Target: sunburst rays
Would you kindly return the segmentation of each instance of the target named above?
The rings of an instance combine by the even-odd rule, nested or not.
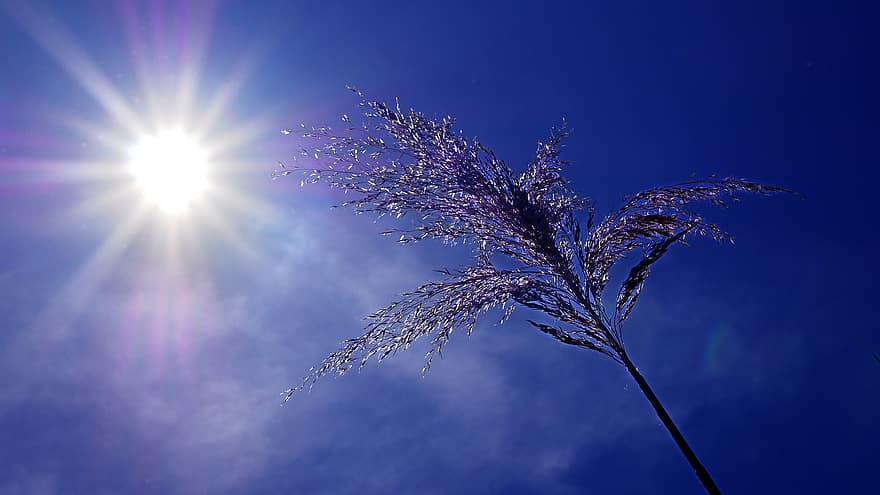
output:
[[[144,7],[124,1],[117,13],[121,48],[137,81],[123,87],[104,71],[96,54],[90,52],[52,11],[22,2],[3,9],[47,52],[74,83],[92,99],[107,117],[91,119],[57,109],[51,117],[74,135],[98,146],[100,157],[90,161],[20,156],[21,160],[66,162],[51,179],[88,194],[65,210],[61,222],[111,218],[115,225],[52,299],[35,322],[35,327],[51,324],[63,339],[71,323],[97,303],[104,283],[123,268],[130,281],[145,273],[163,280],[141,286],[131,281],[130,303],[149,309],[151,316],[142,321],[151,330],[148,342],[160,349],[185,341],[175,334],[182,330],[198,302],[189,289],[187,262],[198,258],[218,241],[241,257],[262,257],[261,247],[247,241],[239,232],[243,219],[270,213],[272,207],[242,188],[237,180],[245,167],[234,160],[261,136],[275,134],[264,116],[236,124],[226,117],[254,66],[254,59],[246,57],[230,66],[224,81],[203,81],[204,64],[210,47],[213,5],[207,4],[193,5],[152,3]],[[165,127],[183,127],[204,145],[212,184],[186,215],[167,219],[144,202],[126,168],[129,151],[140,136],[152,134]],[[122,259],[159,263],[158,269],[122,267]],[[161,239],[158,243],[138,242],[151,234]],[[126,256],[132,250],[150,251],[147,256]]]

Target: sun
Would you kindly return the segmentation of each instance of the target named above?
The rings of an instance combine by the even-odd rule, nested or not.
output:
[[[177,214],[184,212],[203,192],[207,185],[207,153],[197,140],[179,128],[141,137],[131,149],[129,167],[146,200],[168,213]]]

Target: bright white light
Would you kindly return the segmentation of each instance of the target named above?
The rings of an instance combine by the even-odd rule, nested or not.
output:
[[[131,159],[130,167],[146,199],[170,213],[182,212],[195,199],[199,196],[206,186],[206,154],[202,147],[193,139],[180,130],[174,130],[154,135],[142,137],[130,152]]]

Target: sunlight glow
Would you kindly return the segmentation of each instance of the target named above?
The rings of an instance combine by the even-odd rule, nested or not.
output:
[[[142,137],[130,152],[130,167],[146,199],[169,213],[179,213],[185,210],[189,204],[201,194],[207,184],[207,175],[206,152],[196,141],[181,130],[173,130],[154,135]]]
[[[118,19],[108,25],[122,27],[129,46],[110,47],[110,54],[121,57],[112,74],[105,71],[103,47],[84,45],[49,4],[16,1],[13,9],[0,0],[0,17],[7,13],[52,57],[76,87],[95,101],[91,112],[79,103],[75,110],[37,107],[41,120],[49,116],[58,132],[27,141],[11,163],[46,179],[28,185],[38,189],[67,187],[79,197],[59,220],[61,225],[88,225],[89,234],[104,233],[70,278],[60,287],[32,323],[33,329],[51,329],[54,341],[73,337],[79,318],[99,318],[93,310],[109,295],[128,309],[120,325],[124,348],[119,367],[141,370],[139,356],[144,355],[153,372],[160,372],[173,360],[176,373],[185,365],[198,332],[187,332],[220,323],[203,318],[198,308],[211,303],[212,275],[209,250],[218,257],[217,246],[247,260],[267,260],[267,253],[245,235],[256,220],[266,222],[276,211],[250,192],[255,170],[240,158],[246,152],[251,163],[256,142],[277,132],[267,120],[269,115],[250,115],[246,121],[230,110],[256,66],[255,56],[244,53],[236,60],[226,53],[222,60],[233,62],[214,78],[202,78],[211,42],[213,2],[121,2]],[[145,31],[145,19],[152,28]],[[261,178],[268,179],[268,168]]]

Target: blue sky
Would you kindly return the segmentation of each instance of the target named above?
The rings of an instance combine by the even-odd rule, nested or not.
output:
[[[469,250],[436,245],[402,246],[376,235],[382,226],[332,206],[340,198],[319,186],[268,180],[272,169],[299,149],[283,128],[334,122],[359,110],[345,84],[433,115],[453,114],[466,135],[476,135],[517,171],[532,159],[536,142],[564,116],[575,130],[565,150],[572,186],[607,214],[627,193],[710,174],[740,176],[797,190],[799,197],[745,198],[731,208],[704,212],[737,239],[734,246],[701,241],[677,248],[656,266],[626,330],[630,353],[725,493],[863,493],[874,490],[880,414],[880,341],[874,316],[878,116],[877,13],[855,2],[740,2],[729,4],[698,2],[228,2],[182,7],[175,2],[0,2],[0,316],[0,494],[228,493],[539,493],[698,494],[703,490],[625,369],[600,355],[562,346],[525,324],[526,311],[500,327],[487,317],[472,336],[456,335],[426,378],[421,378],[422,347],[319,386],[280,408],[278,395],[345,339],[360,334],[363,316],[431,277],[434,268],[467,264]],[[184,216],[172,217],[144,203],[126,167],[128,150],[140,136],[168,123],[187,125],[210,151],[214,188]]]

